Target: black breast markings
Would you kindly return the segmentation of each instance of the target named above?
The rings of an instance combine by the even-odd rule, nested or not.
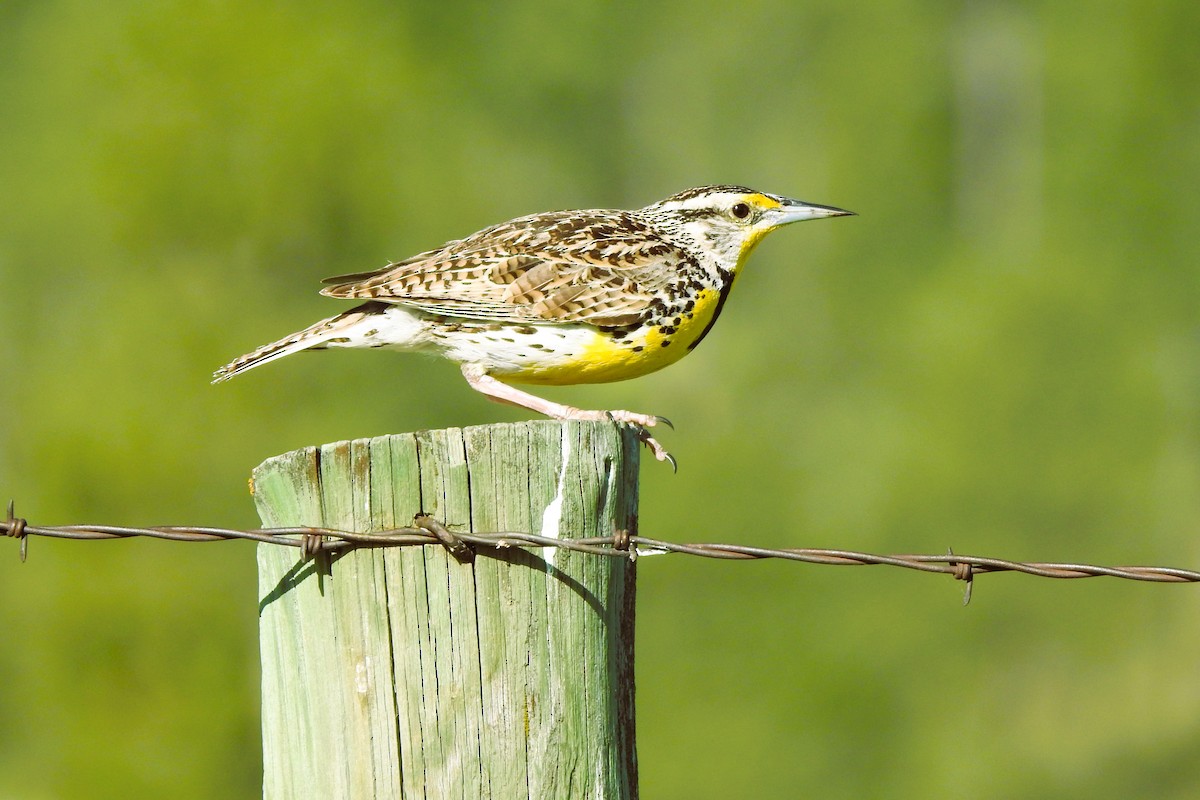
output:
[[[720,315],[732,289],[734,274],[721,268],[720,275],[722,282],[717,302],[712,315],[708,322],[697,338],[688,345],[689,352],[695,349],[708,334]]]

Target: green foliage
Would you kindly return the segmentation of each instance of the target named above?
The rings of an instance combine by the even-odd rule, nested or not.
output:
[[[734,182],[852,209],[861,217],[789,227],[760,246],[713,336],[687,361],[637,382],[554,392],[570,403],[665,413],[680,426],[663,441],[682,461],[679,476],[652,462],[643,469],[642,530],[666,538],[911,552],[954,550],[1027,559],[1196,565],[1200,440],[1200,7],[1193,3],[1026,4],[487,4],[49,1],[0,7],[0,285],[6,335],[0,340],[0,490],[35,522],[257,524],[244,482],[253,464],[299,446],[367,435],[522,418],[471,393],[450,365],[374,352],[302,355],[213,388],[206,377],[229,358],[341,307],[314,294],[319,277],[372,268],[514,215],[560,207],[639,206],[696,183]],[[1054,584],[1010,575],[982,578],[966,611],[950,581],[885,571],[658,559],[642,562],[638,654],[641,787],[653,797],[1192,796],[1197,781],[1196,590],[1099,581]],[[211,797],[255,794],[259,777],[254,557],[249,546],[34,542],[23,567],[10,547],[0,566],[0,795],[24,797]]]

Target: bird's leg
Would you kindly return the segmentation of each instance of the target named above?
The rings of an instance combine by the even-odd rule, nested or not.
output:
[[[657,416],[622,410],[586,410],[554,402],[520,390],[483,372],[482,368],[474,365],[464,365],[462,371],[470,386],[493,400],[525,408],[561,420],[588,420],[624,422],[643,427],[651,427],[661,422],[670,425],[669,421]]]
[[[661,422],[670,425],[670,421],[660,417],[622,410],[586,410],[554,402],[520,390],[489,375],[479,365],[463,365],[462,372],[469,385],[474,389],[495,401],[528,409],[555,419],[570,420],[614,421],[633,425],[639,429],[639,439],[651,449],[657,460],[670,462],[674,466],[674,458],[645,430]]]

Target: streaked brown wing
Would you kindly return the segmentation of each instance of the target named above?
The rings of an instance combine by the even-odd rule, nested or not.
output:
[[[322,294],[344,298],[366,298],[408,305],[433,313],[477,319],[541,322],[584,322],[604,326],[635,324],[667,277],[662,267],[663,256],[675,249],[626,211],[588,211],[584,212],[555,212],[516,219],[376,271],[331,279]]]
[[[331,285],[332,288],[355,285],[396,269],[396,268],[423,261],[440,254],[448,245],[441,248],[421,253],[399,262],[393,262],[382,268],[368,271],[340,275],[323,278],[320,283]],[[321,294],[329,294],[324,289]]]

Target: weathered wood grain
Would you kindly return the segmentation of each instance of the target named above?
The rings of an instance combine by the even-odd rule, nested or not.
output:
[[[631,561],[555,550],[480,549],[473,563],[461,564],[440,547],[361,549],[326,564],[299,561],[293,549],[260,544],[260,630],[263,676],[264,795],[268,798],[632,798],[637,796],[633,676],[634,565]],[[254,471],[255,498],[265,527],[305,525],[362,531],[408,526],[417,513],[428,513],[455,531],[527,531],[566,538],[605,536],[636,525],[638,444],[632,433],[604,422],[532,422],[403,434],[307,448],[270,459]]]

